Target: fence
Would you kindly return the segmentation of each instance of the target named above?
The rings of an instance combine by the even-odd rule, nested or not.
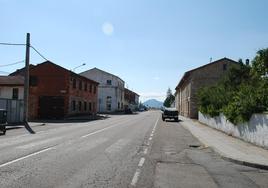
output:
[[[7,120],[9,124],[19,123],[23,122],[23,100],[19,100],[5,99],[0,99],[0,109],[3,109],[7,110]]]

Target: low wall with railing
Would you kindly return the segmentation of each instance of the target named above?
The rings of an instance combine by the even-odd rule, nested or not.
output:
[[[205,115],[200,112],[199,111],[199,115],[198,120],[202,123],[219,130],[224,132],[229,135],[239,138],[243,140],[251,143],[265,148],[268,149],[268,114],[253,114],[249,122],[236,125],[233,124],[229,121],[226,118],[222,113],[218,116],[213,118],[207,115]]]

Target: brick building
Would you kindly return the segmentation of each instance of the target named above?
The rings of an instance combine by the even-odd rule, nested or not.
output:
[[[227,58],[223,58],[218,60],[197,68],[189,71],[185,72],[182,78],[176,88],[175,97],[175,106],[179,111],[180,115],[191,118],[198,118],[198,113],[197,98],[196,94],[199,88],[205,86],[209,86],[217,83],[221,77],[225,74],[230,67],[236,65],[237,62]]]
[[[58,118],[63,118],[69,116],[81,114],[89,114],[96,113],[97,109],[98,83],[85,77],[84,77],[66,69],[47,60],[46,62],[30,67],[29,110],[29,119],[38,119],[47,118],[51,119]],[[24,71],[21,69],[11,74],[13,75],[22,75]]]
[[[139,101],[139,95],[136,93],[126,88],[124,90],[124,108],[127,109],[129,108],[130,109],[133,111],[137,109],[138,109]]]

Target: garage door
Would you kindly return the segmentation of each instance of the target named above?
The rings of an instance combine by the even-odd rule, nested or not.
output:
[[[43,119],[59,119],[64,117],[64,97],[58,96],[43,96],[39,97],[39,117]]]

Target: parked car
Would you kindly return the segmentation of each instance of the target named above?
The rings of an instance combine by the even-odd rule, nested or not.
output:
[[[131,109],[130,108],[126,108],[124,112],[126,114],[132,114],[133,113]]]
[[[0,109],[0,130],[5,136],[6,131],[7,119],[7,111],[3,109]]]
[[[167,119],[174,119],[174,121],[178,121],[178,110],[175,108],[167,108],[165,107],[162,111],[162,120],[165,121]]]

